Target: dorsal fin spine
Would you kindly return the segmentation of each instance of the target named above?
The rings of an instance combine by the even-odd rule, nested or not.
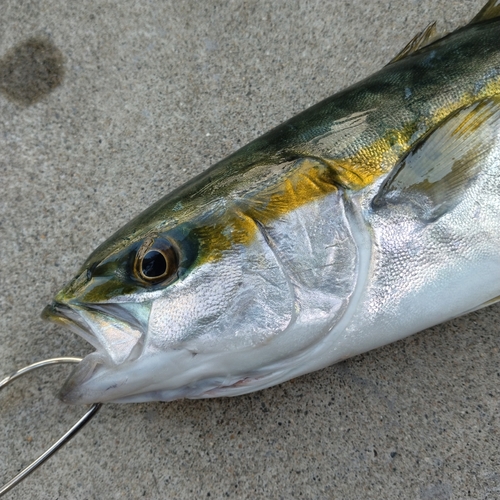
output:
[[[474,24],[482,22],[488,20],[500,17],[500,0],[489,0],[483,8],[479,12],[470,22],[469,24]]]
[[[391,64],[395,62],[405,58],[423,47],[428,45],[444,35],[437,35],[436,23],[432,22],[423,30],[419,33],[387,64]]]
[[[438,34],[436,28],[436,23],[434,22],[429,24],[426,28],[419,33],[388,63],[388,65],[405,58],[420,49],[445,36],[447,33]],[[468,24],[475,24],[500,17],[500,0],[489,0],[478,13]]]

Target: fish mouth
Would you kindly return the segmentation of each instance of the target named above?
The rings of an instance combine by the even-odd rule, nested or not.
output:
[[[78,335],[94,347],[102,362],[108,365],[117,365],[140,355],[147,327],[147,320],[149,312],[149,305],[142,303],[137,305],[137,311],[131,310],[129,306],[115,303],[103,304],[67,304],[55,301],[45,307],[41,315],[43,319],[66,327]],[[145,314],[138,309],[147,309]]]
[[[95,352],[88,354],[74,369],[66,381],[59,394],[59,398],[68,403],[80,402],[75,395],[80,393],[80,389],[92,379],[104,371],[111,373],[137,359],[142,353],[150,306],[146,303],[142,303],[133,305],[112,303],[100,304],[69,304],[55,301],[45,307],[42,313],[42,318],[65,327],[78,335],[95,348]]]
[[[182,398],[206,398],[250,392],[250,388],[263,374],[244,373],[233,376],[219,375],[220,359],[217,354],[205,356],[200,354],[195,356],[187,349],[174,350],[167,352],[143,356],[143,334],[135,343],[131,349],[126,340],[118,345],[126,347],[122,357],[117,360],[116,343],[113,349],[107,344],[100,327],[100,323],[121,325],[126,320],[142,330],[143,323],[135,316],[132,320],[130,309],[122,307],[118,304],[86,305],[68,305],[56,301],[46,306],[42,313],[44,319],[66,327],[86,340],[97,349],[77,364],[59,392],[59,398],[64,402],[70,404],[84,404],[96,402],[118,402],[122,403],[155,401],[159,400],[170,401]],[[236,367],[231,367],[226,373],[234,372]],[[199,357],[204,359],[200,364]]]

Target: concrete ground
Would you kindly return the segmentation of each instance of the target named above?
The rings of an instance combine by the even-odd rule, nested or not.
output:
[[[451,30],[472,18],[485,0],[303,1],[162,1],[80,2],[1,0],[0,15],[0,373],[55,355],[83,355],[90,348],[73,334],[39,319],[42,308],[72,275],[94,247],[150,203],[273,126],[383,66],[421,29],[436,19],[440,28]],[[435,327],[408,339],[264,391],[239,398],[132,405],[108,405],[70,444],[7,496],[11,499],[219,498],[418,499],[500,499],[500,346],[498,305]],[[67,407],[53,397],[69,371],[65,366],[23,379],[0,395],[0,482],[4,482],[57,437],[82,413],[82,408]]]

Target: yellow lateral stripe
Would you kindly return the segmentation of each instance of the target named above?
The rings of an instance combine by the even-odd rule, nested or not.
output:
[[[255,220],[267,224],[299,208],[336,190],[341,187],[355,191],[360,190],[373,183],[376,179],[390,171],[401,157],[410,147],[412,137],[417,130],[417,123],[406,124],[399,130],[388,131],[384,136],[361,148],[354,155],[342,159],[312,158],[304,158],[279,185],[268,188],[249,199],[241,200],[241,209],[229,210],[218,224],[203,229],[200,235],[201,249],[199,263],[221,259],[223,252],[235,244],[249,245],[254,238],[257,231]],[[456,101],[445,105],[437,109],[429,120],[428,130],[430,130],[455,111],[482,99],[500,94],[500,80],[489,82],[478,94],[465,93]]]

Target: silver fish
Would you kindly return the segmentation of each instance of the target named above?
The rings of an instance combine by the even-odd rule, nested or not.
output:
[[[79,364],[61,391],[61,398],[68,403],[153,401],[238,395],[268,387],[404,337],[428,327],[496,301],[500,294],[500,5],[491,0],[469,25],[440,38],[432,24],[381,71],[316,105],[260,137],[147,209],[94,251],[75,277],[43,312],[45,318],[67,325],[97,349]]]

